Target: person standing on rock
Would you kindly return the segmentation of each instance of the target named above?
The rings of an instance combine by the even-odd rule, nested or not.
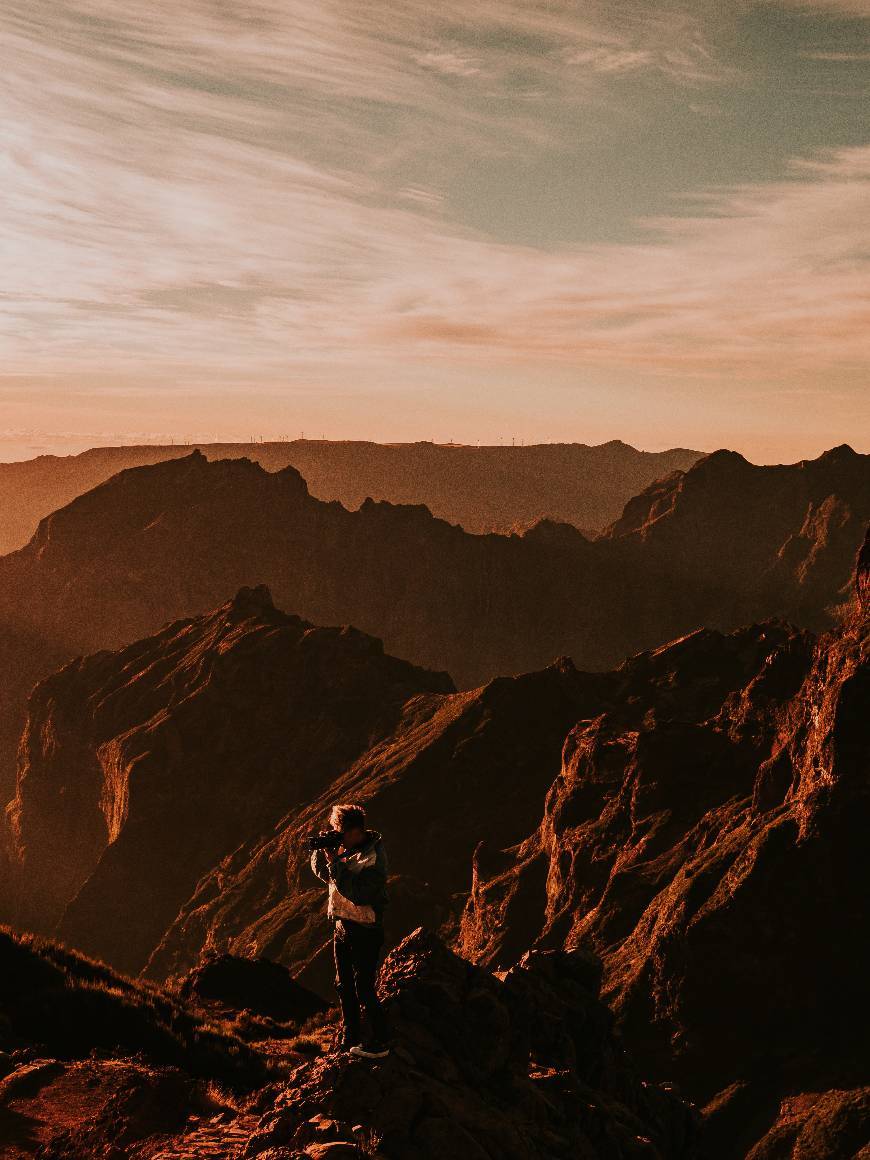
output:
[[[342,1047],[353,1055],[365,1058],[383,1058],[389,1053],[387,1020],[377,994],[377,976],[380,952],[384,941],[383,913],[387,900],[387,858],[381,835],[367,828],[364,810],[355,804],[338,804],[332,808],[329,819],[330,829],[310,839],[312,871],[328,886],[328,917],[334,924],[333,944],[336,969],[336,984],[340,1000],[344,1026]],[[365,1011],[370,1037],[362,1041],[361,1007]]]

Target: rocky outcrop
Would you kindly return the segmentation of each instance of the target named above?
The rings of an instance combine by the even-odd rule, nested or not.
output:
[[[604,537],[591,542],[573,527],[544,522],[521,535],[472,535],[432,516],[426,508],[365,501],[357,512],[315,499],[292,466],[271,474],[247,459],[209,462],[201,453],[123,472],[44,519],[29,546],[0,560],[0,660],[6,633],[13,639],[0,724],[0,793],[11,797],[15,740],[23,725],[23,705],[34,682],[71,657],[127,644],[171,621],[216,606],[241,586],[268,583],[279,605],[319,624],[351,623],[383,639],[388,652],[451,674],[461,687],[471,687],[495,676],[541,668],[565,653],[583,668],[607,669],[629,655],[705,625],[725,630],[777,614],[818,630],[833,624],[832,607],[845,598],[853,557],[870,514],[870,458],[841,449],[810,463],[778,468],[757,468],[731,453],[716,453],[639,496]]]
[[[221,948],[242,955],[260,954],[291,965],[302,982],[331,994],[334,969],[322,886],[310,873],[305,837],[321,826],[332,802],[351,799],[364,803],[375,825],[386,833],[391,873],[389,919],[390,940],[397,941],[422,921],[434,927],[456,923],[468,890],[471,855],[485,832],[497,847],[508,847],[520,839],[558,765],[564,735],[579,715],[600,703],[606,678],[580,673],[564,661],[536,674],[497,680],[479,690],[442,697],[433,713],[431,703],[410,702],[394,730],[297,811],[290,812],[273,833],[265,833],[239,847],[202,879],[153,953],[146,969],[158,979],[183,973],[196,961],[203,947]]]
[[[222,1010],[247,1012],[282,1023],[302,1024],[311,1017],[328,1010],[325,1001],[295,981],[286,967],[263,958],[246,958],[225,954],[208,956],[181,981],[177,991],[182,997],[205,1005],[214,1005]]]
[[[549,789],[540,828],[490,868],[479,859],[458,945],[466,955],[489,964],[508,964],[515,953],[503,929],[519,922],[532,945],[549,949],[589,941],[605,960],[604,990],[634,1051],[653,1077],[680,1079],[695,1099],[709,1103],[710,1138],[726,1157],[745,1154],[721,1141],[722,1124],[741,1121],[747,1146],[772,1132],[758,1156],[790,1155],[780,1145],[804,1132],[802,1117],[781,1111],[786,1101],[817,1092],[820,1116],[836,1097],[818,1093],[851,1090],[866,1083],[867,1011],[862,995],[870,966],[867,943],[859,937],[868,884],[863,836],[870,821],[870,650],[865,592],[866,555],[858,567],[859,602],[840,631],[818,640],[779,626],[764,626],[727,638],[697,636],[674,646],[674,671],[695,668],[699,644],[720,653],[710,667],[722,672],[753,648],[757,661],[745,668],[742,687],[694,706],[676,695],[668,712],[651,711],[638,728],[628,728],[615,712],[578,724],[566,740],[561,771]],[[849,1123],[859,1115],[850,1096]]]
[[[582,444],[548,444],[523,447],[442,445],[427,442],[400,444],[300,439],[286,442],[235,444],[202,444],[196,448],[211,460],[248,457],[273,473],[292,465],[306,478],[314,496],[355,509],[367,498],[405,504],[425,504],[435,515],[474,533],[507,532],[546,516],[585,529],[599,529],[616,519],[627,501],[653,481],[676,470],[688,469],[701,453],[680,448],[656,453],[641,451],[615,440],[595,447]],[[43,455],[25,462],[0,464],[0,554],[25,546],[41,519],[122,470],[188,455],[189,446],[96,447],[75,456]]]
[[[610,717],[631,733],[659,719],[704,720],[759,677],[776,647],[794,650],[799,679],[813,646],[809,637],[780,624],[729,635],[706,631],[632,660],[611,674],[583,674],[564,661],[538,674],[499,679],[482,689],[445,698],[437,712],[421,723],[410,715],[382,745],[361,756],[338,781],[296,814],[289,815],[277,832],[244,846],[203,878],[152,957],[149,968],[158,978],[185,972],[205,945],[226,948],[241,954],[261,953],[295,966],[301,980],[321,990],[331,987],[332,965],[320,890],[308,870],[303,840],[337,797],[362,800],[387,836],[393,879],[389,926],[392,939],[399,939],[421,921],[454,932],[471,888],[474,907],[482,907],[478,938],[470,934],[469,910],[461,931],[463,953],[498,966],[509,966],[540,936],[548,901],[548,859],[540,849],[528,849],[517,874],[514,850],[528,835],[528,818],[536,816],[559,770],[566,737],[581,729],[576,722]],[[679,799],[691,785],[689,756],[661,795]],[[565,898],[566,913],[582,913],[589,899],[586,893]],[[604,862],[590,856],[589,874],[606,873]],[[505,873],[515,886],[496,898]],[[591,796],[587,805],[593,816],[604,802]],[[700,812],[701,802],[688,801],[682,810]],[[612,842],[617,850],[624,833],[617,828]]]
[[[375,1065],[346,1056],[330,1056],[302,1065],[262,1119],[243,1155],[297,1155],[314,1143],[328,1145],[365,1139],[371,1152],[393,1160],[500,1157],[504,1160],[554,1160],[586,1156],[609,1160],[636,1157],[679,1159],[697,1156],[695,1114],[674,1093],[642,1082],[612,1030],[609,1012],[598,1000],[600,972],[594,959],[582,952],[527,955],[502,981],[455,956],[431,934],[418,929],[390,954],[383,968],[381,985],[397,1043],[389,1059]]]
[[[410,700],[421,720],[434,713],[452,685],[449,679],[384,655],[380,642],[352,629],[320,629],[275,609],[266,588],[247,589],[209,615],[172,624],[161,632],[114,654],[105,652],[74,662],[35,688],[21,745],[16,795],[9,812],[17,921],[47,932],[56,928],[73,944],[128,970],[139,970],[202,876],[243,841],[268,833],[287,811],[313,799],[362,753],[391,732]]]

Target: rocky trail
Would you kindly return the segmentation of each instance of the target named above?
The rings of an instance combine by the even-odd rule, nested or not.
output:
[[[149,1154],[149,1160],[233,1160],[241,1154],[248,1140],[257,1128],[258,1117],[253,1115],[241,1115],[227,1120],[224,1114],[219,1114],[188,1131],[159,1146],[158,1150]]]

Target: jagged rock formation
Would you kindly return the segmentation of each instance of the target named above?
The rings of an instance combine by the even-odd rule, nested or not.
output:
[[[729,452],[716,453],[640,496],[605,537],[591,542],[569,525],[541,522],[522,536],[474,536],[432,517],[426,508],[367,502],[356,512],[314,499],[293,467],[272,475],[246,459],[210,463],[200,454],[122,473],[45,519],[28,547],[0,560],[0,656],[8,653],[0,731],[0,794],[12,792],[12,740],[20,733],[26,697],[35,681],[72,656],[133,641],[171,620],[213,607],[242,585],[269,584],[279,604],[319,624],[351,623],[382,638],[389,652],[449,673],[465,688],[498,674],[528,671],[568,652],[581,667],[601,668],[702,625],[725,629],[779,614],[818,630],[832,624],[831,606],[843,601],[852,560],[870,512],[870,458],[840,448],[815,461],[782,468],[757,468]]]
[[[391,1057],[376,1066],[347,1056],[332,1056],[301,1065],[262,1119],[243,1156],[300,1156],[305,1145],[334,1143],[334,1155],[342,1155],[338,1141],[365,1138],[378,1155],[397,1160],[461,1157],[465,1160],[555,1160],[585,1156],[608,1160],[641,1157],[681,1160],[696,1156],[697,1128],[692,1111],[671,1092],[642,1083],[612,1031],[610,1013],[598,1001],[599,965],[581,952],[526,956],[502,981],[455,956],[429,934],[418,929],[390,954],[382,970],[382,988],[398,1044]]]
[[[626,502],[654,480],[691,466],[702,453],[678,448],[656,453],[641,451],[615,440],[595,447],[582,444],[548,444],[523,447],[440,445],[427,442],[404,444],[299,439],[287,442],[196,445],[209,460],[248,457],[272,473],[292,465],[305,477],[314,496],[355,509],[368,497],[403,504],[425,504],[436,516],[476,533],[507,532],[546,517],[597,531],[618,517]],[[24,462],[0,464],[0,554],[27,544],[41,519],[122,470],[184,456],[192,447],[164,446],[98,447],[66,458],[46,454]]]
[[[255,950],[302,967],[301,978],[315,986],[328,987],[332,969],[319,889],[313,889],[304,852],[304,836],[319,823],[335,797],[363,799],[387,835],[394,874],[390,929],[396,938],[421,921],[451,929],[458,921],[470,886],[479,905],[481,880],[514,865],[514,855],[502,853],[524,840],[524,819],[536,814],[559,770],[563,745],[579,720],[611,715],[630,731],[682,714],[703,720],[757,681],[777,647],[807,663],[813,646],[809,637],[783,625],[773,624],[727,636],[709,631],[635,658],[611,674],[585,674],[565,662],[520,678],[502,678],[477,691],[445,697],[432,717],[402,721],[382,745],[361,756],[340,778],[272,834],[248,844],[203,878],[153,956],[149,968],[158,978],[185,971],[204,945],[226,946],[241,954]],[[499,956],[472,938],[467,914],[462,933],[468,955],[508,966],[532,944],[541,931],[540,916],[547,905],[548,860],[538,854],[523,863],[523,874],[515,876],[517,888],[496,905],[494,887],[480,925],[503,953]],[[693,792],[690,754],[662,797],[673,791],[672,809],[685,815],[703,808]],[[666,769],[678,745],[658,748]],[[595,862],[583,870],[595,881]],[[586,897],[569,899],[579,911]]]
[[[449,679],[384,655],[380,642],[352,629],[320,629],[275,609],[266,588],[245,589],[210,615],[178,623],[117,653],[101,653],[74,662],[35,687],[21,747],[17,793],[9,811],[17,922],[44,930],[58,929],[77,946],[130,970],[138,970],[201,876],[245,840],[268,832],[287,810],[307,802],[395,726],[410,699],[422,717],[438,703],[434,695],[453,689]]]
[[[605,958],[605,991],[625,1034],[652,1076],[679,1077],[697,1100],[709,1101],[710,1145],[716,1156],[739,1156],[764,1134],[768,1142],[752,1156],[790,1156],[786,1143],[825,1136],[827,1120],[849,1122],[848,1139],[868,1130],[865,1095],[868,1022],[864,993],[870,958],[863,929],[868,883],[865,837],[870,820],[870,612],[866,595],[870,553],[865,545],[857,570],[858,602],[842,630],[818,641],[784,628],[757,628],[718,643],[720,672],[727,667],[727,650],[758,650],[742,686],[701,706],[677,697],[667,715],[652,711],[639,729],[629,729],[616,712],[578,724],[566,740],[561,770],[547,795],[541,827],[491,868],[479,861],[458,944],[466,955],[487,963],[511,962],[515,952],[501,925],[519,923],[533,946],[556,947],[589,940]],[[679,669],[693,666],[698,637],[683,642]]]
[[[111,904],[119,880],[132,895],[147,888],[161,916],[136,948],[156,976],[184,972],[206,947],[268,956],[289,964],[306,983],[329,985],[322,892],[306,876],[303,839],[335,798],[360,797],[387,835],[393,869],[391,931],[395,939],[422,920],[440,928],[467,960],[511,970],[529,948],[554,951],[592,945],[604,960],[604,993],[645,1076],[676,1081],[703,1107],[707,1153],[720,1158],[790,1156],[798,1141],[821,1141],[835,1129],[848,1141],[865,1131],[867,944],[860,936],[866,907],[870,677],[868,650],[870,549],[864,548],[857,571],[857,603],[841,629],[820,639],[776,621],[725,634],[706,629],[631,660],[610,674],[579,673],[566,661],[522,678],[503,678],[474,692],[447,692],[442,678],[379,657],[402,670],[398,689],[369,746],[360,732],[357,753],[309,786],[274,829],[260,829],[189,880],[189,897],[163,890],[165,879],[121,842],[109,877],[96,870],[67,907],[60,927],[75,938],[81,897],[90,897],[90,932],[104,915],[100,937],[127,954]],[[215,715],[203,712],[198,729],[183,728],[189,680],[214,652],[220,614],[146,641],[131,687],[148,711],[141,719],[173,736],[175,770],[213,741]],[[54,709],[32,732],[50,741],[48,756],[76,752],[79,718],[63,718],[58,705],[94,703],[71,695],[80,674],[98,662],[110,690],[126,666],[105,653],[56,677]],[[258,696],[269,683],[259,650],[275,635],[300,633],[299,622],[275,612],[261,596],[232,629],[236,648],[262,676]],[[209,676],[221,693],[213,703],[229,735],[242,727],[251,705],[216,669]],[[18,823],[38,834],[39,797],[28,802],[27,784],[52,783],[50,762],[39,775],[23,770]],[[168,777],[160,801],[167,849],[180,846],[191,821],[173,830],[178,782]],[[155,652],[157,641],[177,641],[173,666]],[[210,647],[184,651],[180,632]],[[340,685],[341,648],[327,666]],[[846,1157],[821,1147],[807,1156]],[[368,689],[370,671],[363,665],[358,684]],[[321,1095],[326,1072],[311,1078]],[[309,727],[297,709],[294,728]]]
[[[458,921],[468,889],[471,857],[484,832],[499,847],[508,847],[520,839],[531,811],[533,815],[558,765],[564,735],[586,706],[599,704],[607,678],[579,673],[565,661],[536,674],[498,680],[479,690],[410,702],[394,730],[273,831],[250,840],[205,874],[152,954],[146,969],[158,979],[183,973],[196,961],[202,946],[225,947],[238,954],[259,953],[293,965],[302,981],[329,993],[334,972],[329,929],[324,912],[322,887],[310,875],[304,837],[320,826],[334,800],[366,801],[376,825],[387,833],[391,871],[390,933],[395,941],[421,922],[448,927]]]

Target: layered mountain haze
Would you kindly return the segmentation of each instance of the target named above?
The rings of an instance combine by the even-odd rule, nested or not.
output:
[[[532,1107],[544,1076],[564,1073],[542,1156],[574,1155],[578,1094],[599,1083],[614,1123],[581,1118],[582,1131],[601,1141],[629,1122],[665,1156],[695,1156],[697,1129],[714,1158],[775,1155],[776,1140],[859,1137],[866,1127],[862,989],[870,964],[856,937],[864,905],[863,837],[868,823],[867,551],[853,564],[870,512],[869,459],[842,447],[794,467],[760,468],[722,451],[647,488],[599,539],[546,520],[520,536],[475,536],[433,517],[427,508],[365,502],[357,512],[313,498],[295,468],[272,473],[246,459],[211,462],[199,453],[122,472],[43,521],[29,547],[0,559],[0,605],[5,621],[7,776],[20,737],[3,838],[3,914],[129,971],[192,989],[215,954],[246,984],[233,963],[263,956],[325,996],[334,972],[321,887],[310,877],[304,840],[336,800],[360,800],[389,838],[391,944],[408,935],[386,975],[405,1049],[379,1094],[330,1055],[311,1064],[248,1132],[251,1157],[283,1141],[307,1142],[311,1113],[366,1123],[402,1157],[419,1147],[418,1100],[435,1101],[454,1141],[513,1139],[506,1155],[535,1155],[527,1112],[484,1113],[503,1080]],[[603,1042],[591,1073],[567,1041],[524,1039],[530,1025],[575,1018],[563,1004],[600,957],[603,993],[645,1078],[679,1086],[703,1111],[699,1125],[683,1106],[630,1095],[616,1111]],[[447,1004],[440,1047],[406,986]],[[500,1062],[492,1090],[481,1058],[511,1059],[515,1034],[544,1070]],[[472,1065],[449,1027],[473,1021],[478,1002],[491,1012],[472,1035]],[[596,1024],[597,982],[580,1002],[587,1034]],[[439,1085],[445,1058],[454,1077],[448,1098]],[[505,990],[468,964],[513,979]],[[394,1083],[405,1092],[400,1113],[391,1102]],[[314,627],[316,617],[358,627]]]
[[[864,838],[869,821],[868,539],[859,562],[854,599],[843,626],[819,638],[777,620],[726,633],[705,629],[631,659],[610,673],[583,673],[564,660],[537,674],[496,680],[477,691],[452,692],[448,679],[385,657],[378,643],[355,632],[315,629],[275,610],[264,590],[244,591],[214,613],[171,627],[139,644],[69,665],[34,691],[11,818],[21,915],[132,969],[177,978],[214,950],[277,959],[315,989],[329,986],[328,936],[321,889],[313,889],[303,840],[335,799],[358,798],[390,838],[392,942],[424,922],[471,963],[513,970],[528,949],[570,956],[545,968],[570,977],[579,945],[603,959],[603,990],[645,1077],[679,1084],[702,1107],[706,1151],[714,1156],[779,1155],[777,1141],[834,1138],[856,1144],[867,1129],[864,984],[870,965],[859,932],[866,898]],[[369,1116],[380,1132],[392,1125],[387,1089],[345,1087],[344,1064],[318,1064],[298,1076],[251,1146],[251,1155],[293,1135],[317,1106],[344,1120]],[[469,967],[414,935],[388,971],[388,991],[445,994],[444,1036],[464,1009]],[[477,1062],[475,1089],[451,1107],[480,1143],[514,1123],[507,1109],[490,1122],[476,1102],[487,1089]],[[408,1050],[426,1074],[433,1030],[419,1027],[426,1005],[408,998]],[[505,1020],[494,1017],[473,1032],[474,1052],[493,1050]],[[570,1139],[542,1154],[571,1155]],[[660,1145],[662,1156],[681,1155],[683,1144]],[[807,1154],[834,1158],[849,1152],[816,1150]],[[401,1057],[395,1080],[409,1083]],[[415,1100],[431,1081],[417,1077]],[[462,1058],[458,1038],[446,1056]]]
[[[726,629],[778,614],[817,630],[833,623],[832,612],[848,590],[852,559],[870,512],[870,459],[843,446],[815,460],[785,467],[755,467],[731,452],[718,452],[648,488],[628,504],[621,520],[593,542],[571,526],[543,520],[522,535],[472,535],[431,515],[427,508],[366,501],[357,511],[315,499],[294,467],[271,473],[247,459],[210,461],[199,453],[120,473],[45,519],[28,547],[0,559],[0,657],[5,658],[6,695],[0,716],[0,788],[7,800],[13,791],[15,747],[23,725],[25,700],[35,682],[74,656],[127,644],[171,621],[217,606],[240,587],[267,583],[278,605],[319,624],[350,623],[382,639],[388,652],[450,675],[463,688],[496,676],[540,668],[566,653],[582,668],[607,668],[633,653],[704,625]]]
[[[618,517],[627,501],[653,481],[673,471],[687,469],[702,456],[700,452],[682,449],[654,452],[640,451],[617,440],[595,446],[574,443],[521,446],[472,446],[429,443],[384,444],[362,441],[300,440],[293,441],[197,444],[195,448],[211,460],[247,457],[273,473],[291,465],[304,476],[313,495],[355,509],[367,498],[405,504],[426,504],[434,515],[474,533],[508,532],[547,517],[596,532]],[[124,469],[188,455],[194,446],[150,446],[98,447],[70,456],[41,455],[22,462],[0,463],[0,553],[25,546],[42,518]]]

